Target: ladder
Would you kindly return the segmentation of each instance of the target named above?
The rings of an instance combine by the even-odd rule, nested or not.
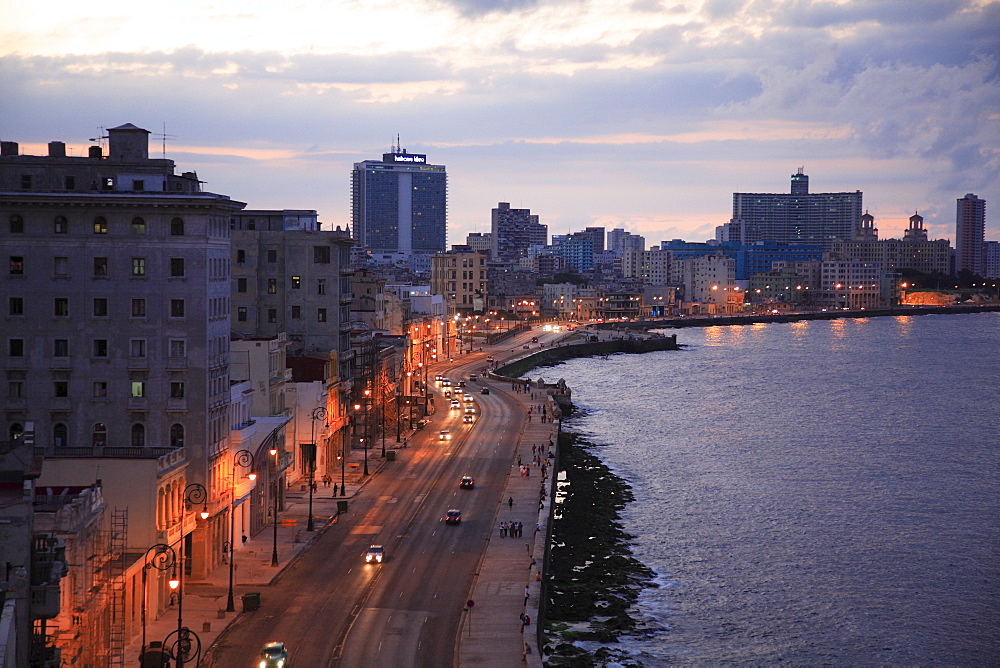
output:
[[[125,612],[125,567],[127,540],[128,507],[121,509],[117,508],[113,511],[111,519],[109,574],[109,583],[111,591],[111,618],[109,632],[109,666],[125,668],[125,632],[126,625]]]

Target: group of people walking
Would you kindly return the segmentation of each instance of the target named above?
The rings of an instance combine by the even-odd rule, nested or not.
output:
[[[519,522],[501,522],[499,526],[501,537],[512,537],[519,538],[523,536],[523,523]]]

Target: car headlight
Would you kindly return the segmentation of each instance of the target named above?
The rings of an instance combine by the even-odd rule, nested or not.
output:
[[[267,668],[266,665],[266,661],[261,660],[259,664],[259,668]]]
[[[380,555],[376,556],[376,561],[380,563],[381,563],[382,559],[382,557],[383,556]]]
[[[285,659],[283,658],[278,660],[278,668],[283,668],[285,664]]]

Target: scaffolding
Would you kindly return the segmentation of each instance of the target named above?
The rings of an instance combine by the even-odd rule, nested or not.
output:
[[[127,541],[128,511],[127,507],[122,509],[117,508],[112,512],[108,559],[106,563],[109,570],[108,577],[111,599],[111,617],[109,621],[108,666],[124,668],[125,664],[126,628],[125,610],[126,596],[125,565]]]

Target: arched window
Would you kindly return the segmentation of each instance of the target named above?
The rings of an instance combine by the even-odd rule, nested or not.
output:
[[[170,227],[170,234],[173,236],[183,236],[185,233],[185,225],[183,219],[176,217],[171,220]]]
[[[132,447],[145,447],[145,429],[144,425],[140,423],[137,423],[132,426],[131,433],[131,441]]]
[[[92,433],[92,443],[93,447],[104,447],[107,443],[107,426],[103,423],[96,423],[93,428]]]
[[[53,445],[56,447],[64,447],[68,445],[67,441],[68,431],[66,425],[62,423],[56,423],[53,427]]]
[[[136,217],[132,219],[131,226],[131,230],[133,234],[146,234],[146,223],[142,217]]]
[[[9,429],[9,436],[10,440],[15,441],[19,440],[22,438],[24,430],[23,425],[19,423],[13,423]]]
[[[9,232],[19,234],[24,232],[24,224],[23,217],[15,214],[10,217],[9,226]]]
[[[175,422],[170,428],[170,443],[171,447],[184,447],[184,426]]]
[[[54,220],[54,233],[59,234],[68,234],[68,223],[67,219],[63,216],[56,216]]]
[[[93,234],[108,234],[108,227],[106,219],[101,216],[99,216],[94,219],[93,228]]]

